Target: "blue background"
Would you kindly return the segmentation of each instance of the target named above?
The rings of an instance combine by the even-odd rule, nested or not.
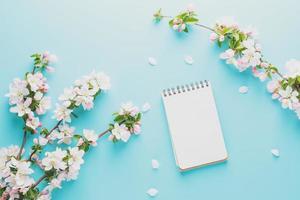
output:
[[[87,0],[83,1],[65,0],[44,0],[8,1],[2,0],[0,4],[0,70],[0,117],[1,121],[0,146],[20,144],[22,136],[21,123],[13,114],[9,113],[8,101],[4,96],[8,90],[8,85],[14,77],[22,77],[25,72],[31,69],[32,62],[29,57],[32,53],[47,50],[58,55],[59,61],[56,66],[56,72],[49,76],[50,94],[55,101],[64,88],[71,85],[72,81],[95,69],[110,74],[113,88],[96,100],[96,109],[82,114],[73,124],[79,134],[84,127],[103,131],[112,118],[110,114],[118,109],[120,103],[130,100],[139,105],[147,101],[153,106],[152,110],[143,117],[143,133],[126,144],[119,143],[114,145],[105,139],[87,155],[78,180],[64,184],[62,190],[56,190],[53,195],[53,199],[61,200],[90,199],[108,199],[112,200],[127,199],[133,200],[150,199],[145,193],[149,187],[156,187],[160,194],[155,198],[160,200],[205,199],[249,199],[295,200],[300,198],[299,182],[300,178],[300,123],[294,113],[282,109],[278,102],[272,100],[265,88],[265,84],[252,77],[249,72],[241,73],[217,59],[221,51],[208,41],[209,32],[195,28],[188,34],[177,34],[168,28],[167,20],[157,25],[152,22],[152,13],[161,6],[167,15],[175,14],[189,3],[195,3],[202,23],[210,25],[221,16],[235,16],[242,25],[252,24],[258,28],[265,57],[280,67],[291,58],[300,58],[299,48],[300,44],[299,36],[300,30],[298,17],[300,10],[299,2],[295,0],[277,1],[270,0],[252,1],[229,0],[225,1],[212,0],[187,2],[178,0],[148,0],[107,1]],[[217,105],[230,159],[225,163],[195,170],[181,174],[175,167],[167,125],[159,92],[164,88],[203,79],[210,79],[213,85]],[[159,159],[161,166],[157,171],[151,170],[151,158]],[[191,66],[185,64],[183,59],[185,55],[191,55],[196,62]],[[160,65],[155,67],[149,66],[147,60],[149,56],[155,57]],[[50,128],[55,122],[51,119],[52,111],[42,120]],[[280,148],[281,158],[275,159],[270,152],[271,148]],[[238,88],[242,85],[248,85],[249,93],[245,95],[238,94]]]

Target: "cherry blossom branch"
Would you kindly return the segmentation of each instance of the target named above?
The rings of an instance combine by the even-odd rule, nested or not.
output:
[[[212,32],[210,36],[210,41],[215,43],[220,47],[224,46],[228,49],[220,54],[220,58],[227,61],[225,62],[232,65],[241,72],[245,71],[251,67],[253,75],[263,81],[269,78],[270,80],[267,86],[268,91],[272,94],[272,99],[278,99],[283,108],[287,108],[295,112],[300,120],[300,61],[295,60],[291,60],[286,63],[285,67],[287,70],[287,74],[282,74],[276,66],[264,59],[261,46],[256,38],[256,30],[250,27],[244,28],[240,28],[233,18],[226,17],[221,19],[216,22],[213,28],[199,23],[199,20],[193,6],[189,6],[188,8],[174,17],[162,15],[161,8],[154,14],[154,18],[157,23],[164,18],[169,18],[169,25],[174,31],[188,33],[191,26],[198,26]]]
[[[113,123],[109,124],[108,129],[98,134],[91,130],[84,129],[82,135],[74,135],[75,128],[70,126],[72,117],[77,117],[73,111],[81,106],[85,110],[91,110],[94,106],[94,100],[101,91],[110,89],[110,78],[103,73],[97,73],[93,72],[75,81],[73,87],[65,89],[63,94],[59,98],[60,103],[57,106],[54,112],[54,118],[58,121],[52,129],[43,128],[40,130],[41,125],[38,115],[44,114],[49,107],[49,100],[43,95],[48,91],[48,86],[46,80],[41,71],[45,69],[49,69],[49,53],[31,55],[34,59],[34,68],[31,73],[26,73],[24,81],[16,78],[10,86],[10,91],[8,95],[11,107],[10,111],[17,114],[24,119],[25,125],[23,138],[21,147],[15,146],[11,146],[0,150],[1,152],[0,165],[6,172],[4,177],[0,176],[1,183],[0,194],[4,192],[8,192],[7,198],[14,198],[15,195],[20,199],[36,200],[37,199],[51,199],[51,193],[53,189],[60,188],[61,182],[73,180],[77,179],[80,167],[84,163],[83,157],[91,146],[96,146],[98,139],[110,133],[109,140],[115,142],[121,141],[127,142],[132,135],[137,135],[141,129],[141,118],[142,114],[137,107],[130,103],[122,104],[121,109],[115,113]],[[27,160],[21,160],[22,153],[26,145],[27,137],[27,132],[36,133],[40,131],[39,135],[33,139],[32,151]],[[35,172],[31,167],[32,163],[38,165],[44,173],[36,182],[31,175]],[[35,155],[46,149],[44,147],[50,143],[56,146],[55,151],[47,151],[42,159]],[[42,191],[36,187],[45,180],[48,184]],[[63,143],[69,146],[64,149],[59,145]],[[77,140],[76,146],[71,147],[73,140]],[[21,177],[23,181],[16,180],[17,177]]]

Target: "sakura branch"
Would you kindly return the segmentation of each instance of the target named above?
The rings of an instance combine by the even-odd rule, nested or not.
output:
[[[175,17],[163,15],[160,8],[154,15],[154,21],[159,22],[165,18],[169,18],[169,26],[175,31],[188,33],[190,28],[193,26],[197,26],[203,28],[212,32],[209,38],[211,42],[215,42],[220,47],[224,47],[227,49],[220,54],[220,58],[226,61],[226,63],[232,65],[241,72],[251,69],[253,75],[263,81],[270,79],[267,85],[267,89],[272,95],[272,99],[277,99],[281,104],[284,109],[288,108],[296,113],[300,120],[300,61],[293,59],[287,62],[285,66],[287,71],[285,74],[281,73],[275,65],[265,59],[262,53],[262,49],[256,37],[257,33],[255,29],[250,26],[245,28],[241,28],[232,17],[225,17],[216,21],[215,25],[211,27],[199,23],[199,20],[193,6],[189,5],[187,9],[181,12],[177,15]]]
[[[12,200],[16,199],[33,200],[50,200],[53,189],[60,188],[63,181],[76,180],[81,166],[84,162],[83,157],[91,148],[97,146],[98,140],[107,135],[109,140],[115,142],[121,141],[127,142],[131,136],[139,134],[141,130],[141,120],[142,114],[137,107],[130,103],[122,104],[119,112],[114,113],[114,122],[108,125],[107,130],[97,133],[93,130],[84,129],[80,134],[75,134],[75,128],[71,126],[72,118],[78,115],[74,113],[80,107],[84,110],[91,110],[94,106],[94,101],[102,92],[110,89],[110,78],[103,73],[99,73],[93,72],[75,81],[73,86],[65,89],[63,94],[59,98],[59,102],[56,106],[53,117],[57,123],[50,129],[43,127],[40,121],[39,116],[45,113],[50,107],[50,98],[45,96],[49,88],[46,82],[45,73],[55,69],[49,66],[56,60],[56,56],[46,52],[42,54],[34,54],[32,57],[34,60],[33,70],[27,73],[24,80],[16,78],[10,86],[10,92],[5,96],[9,97],[9,102],[11,106],[10,111],[17,114],[24,122],[22,146],[12,146],[0,149],[0,190],[1,200]],[[31,152],[26,153],[26,142],[29,136],[33,138],[33,144],[31,147]],[[43,175],[37,179],[33,178],[36,172],[32,168],[35,164]],[[46,146],[56,147],[54,151],[45,151]],[[39,185],[46,182],[46,186]]]

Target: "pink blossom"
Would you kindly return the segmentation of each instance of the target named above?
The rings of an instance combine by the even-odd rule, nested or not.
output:
[[[141,131],[141,126],[138,122],[137,124],[135,124],[133,128],[133,132],[136,134],[139,134]]]
[[[217,34],[213,32],[213,33],[210,34],[209,40],[212,42],[215,42],[213,41],[217,40],[218,36],[218,34]]]
[[[195,8],[196,9],[194,4],[188,4],[187,9],[188,12],[195,12]]]
[[[55,68],[51,66],[47,66],[46,69],[47,72],[52,73],[55,71]]]

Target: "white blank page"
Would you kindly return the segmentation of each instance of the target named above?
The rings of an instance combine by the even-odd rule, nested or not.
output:
[[[201,82],[201,84],[190,86],[184,86],[184,88],[170,90],[169,92],[165,91],[162,95],[170,132],[176,162],[181,171],[226,160],[227,158],[227,153],[224,142],[222,133],[212,92],[209,82]]]

